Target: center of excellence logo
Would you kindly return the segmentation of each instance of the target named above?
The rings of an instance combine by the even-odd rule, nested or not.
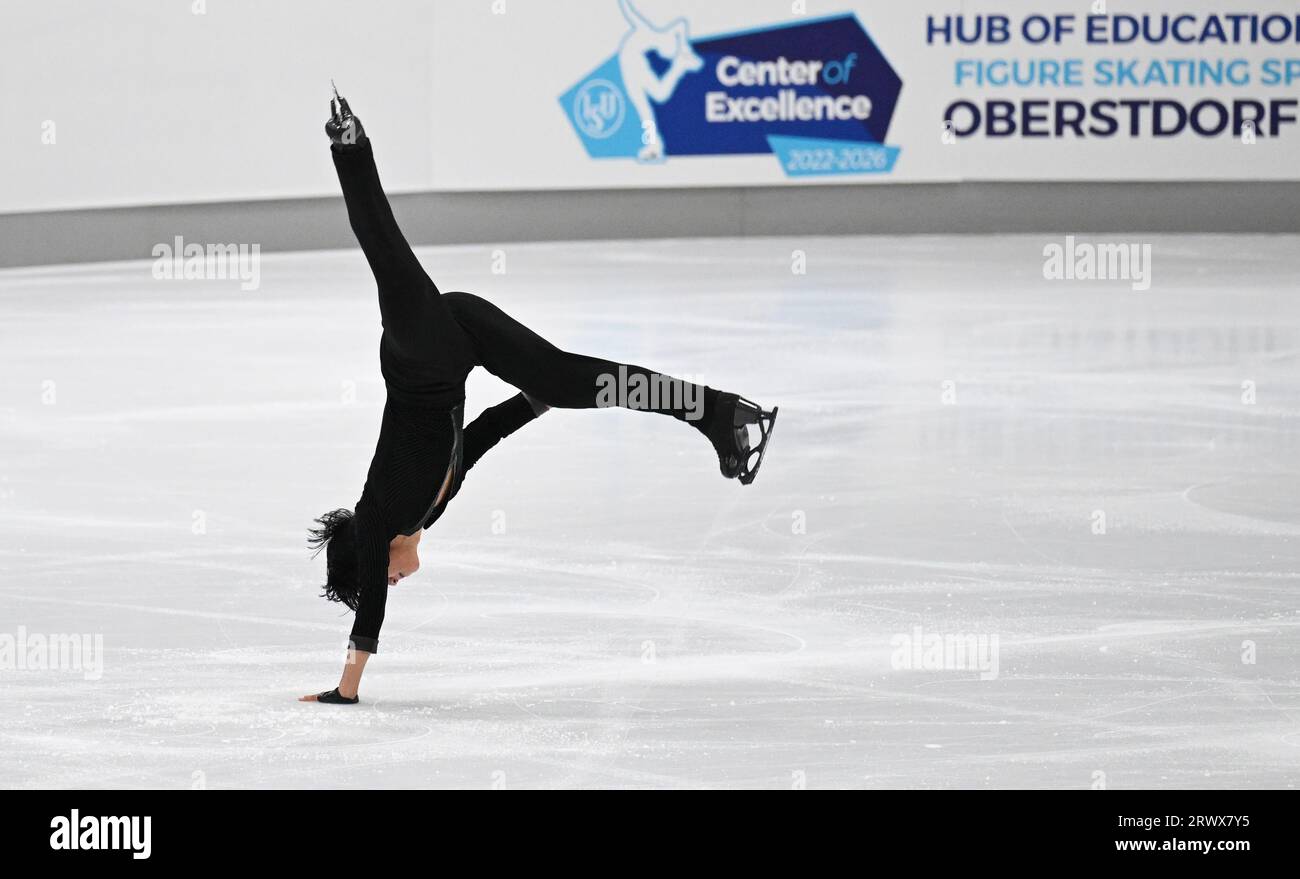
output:
[[[853,13],[694,39],[684,17],[660,25],[648,20],[627,0],[617,0],[627,27],[616,52],[561,96],[560,103],[591,159],[631,159],[646,165],[678,156],[775,154],[787,176],[891,172],[900,150],[884,143],[903,83]]]

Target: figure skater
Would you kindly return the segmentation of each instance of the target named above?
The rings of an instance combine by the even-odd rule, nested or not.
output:
[[[578,409],[615,405],[661,413],[690,424],[713,444],[723,476],[749,484],[758,472],[777,415],[739,396],[669,378],[643,368],[561,351],[482,298],[463,292],[441,293],[424,271],[398,227],[380,183],[370,141],[357,118],[336,91],[326,127],[351,226],[377,281],[382,328],[379,356],[387,394],[377,445],[356,510],[338,509],[320,516],[311,530],[309,545],[326,556],[325,598],[341,602],[355,612],[347,659],[338,687],[300,700],[355,705],[365,663],[376,650],[389,587],[420,569],[418,549],[422,532],[436,522],[460,489],[467,473],[490,448],[552,407]],[[466,377],[475,366],[481,366],[521,391],[463,426]],[[629,386],[677,388],[677,394],[609,394],[611,377]]]
[[[703,61],[690,45],[687,21],[683,18],[676,19],[663,28],[657,28],[626,0],[619,0],[621,10],[631,29],[622,39],[618,53],[619,66],[625,89],[641,120],[643,145],[637,160],[647,163],[663,161],[663,151],[651,102],[662,104],[670,98],[683,76],[702,69]],[[652,50],[670,64],[662,77],[656,74],[646,55]]]

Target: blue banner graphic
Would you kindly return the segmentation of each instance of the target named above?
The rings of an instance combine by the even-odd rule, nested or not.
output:
[[[890,173],[899,157],[899,147],[883,145],[903,83],[852,13],[692,40],[685,17],[658,26],[644,18],[628,0],[618,0],[629,27],[616,52],[560,97],[560,104],[590,157],[631,159],[654,164],[675,156],[775,154],[787,176]]]

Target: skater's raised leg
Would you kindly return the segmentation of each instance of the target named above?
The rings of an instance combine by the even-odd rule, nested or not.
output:
[[[396,373],[399,383],[425,388],[446,383],[445,396],[450,398],[473,366],[465,338],[448,313],[438,290],[418,260],[397,223],[379,178],[371,142],[344,97],[331,100],[331,117],[325,128],[332,141],[331,151],[347,209],[349,223],[377,282],[385,347],[390,357],[385,368]]]

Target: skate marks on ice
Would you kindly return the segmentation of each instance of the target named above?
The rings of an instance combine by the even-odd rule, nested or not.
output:
[[[1297,460],[1300,330],[1292,239],[1157,238],[1158,282],[1143,295],[1041,281],[1041,240],[929,238],[509,246],[509,274],[493,276],[486,247],[420,251],[445,288],[478,291],[566,347],[665,368],[781,406],[782,433],[753,487],[721,481],[707,445],[672,421],[619,412],[550,413],[486,456],[428,540],[426,568],[393,591],[380,654],[356,708],[299,705],[296,696],[332,685],[350,618],[316,597],[321,573],[300,547],[311,516],[355,499],[373,445],[380,404],[372,281],[358,253],[264,256],[260,292],[151,281],[146,263],[0,273],[0,633],[102,633],[104,676],[0,668],[0,783],[6,786],[531,787],[1094,787],[1111,787],[1294,786],[1297,776]],[[999,674],[897,667],[893,638],[922,632],[999,636]],[[469,415],[509,394],[493,378],[471,379]],[[808,275],[789,272],[792,249],[808,253]]]

